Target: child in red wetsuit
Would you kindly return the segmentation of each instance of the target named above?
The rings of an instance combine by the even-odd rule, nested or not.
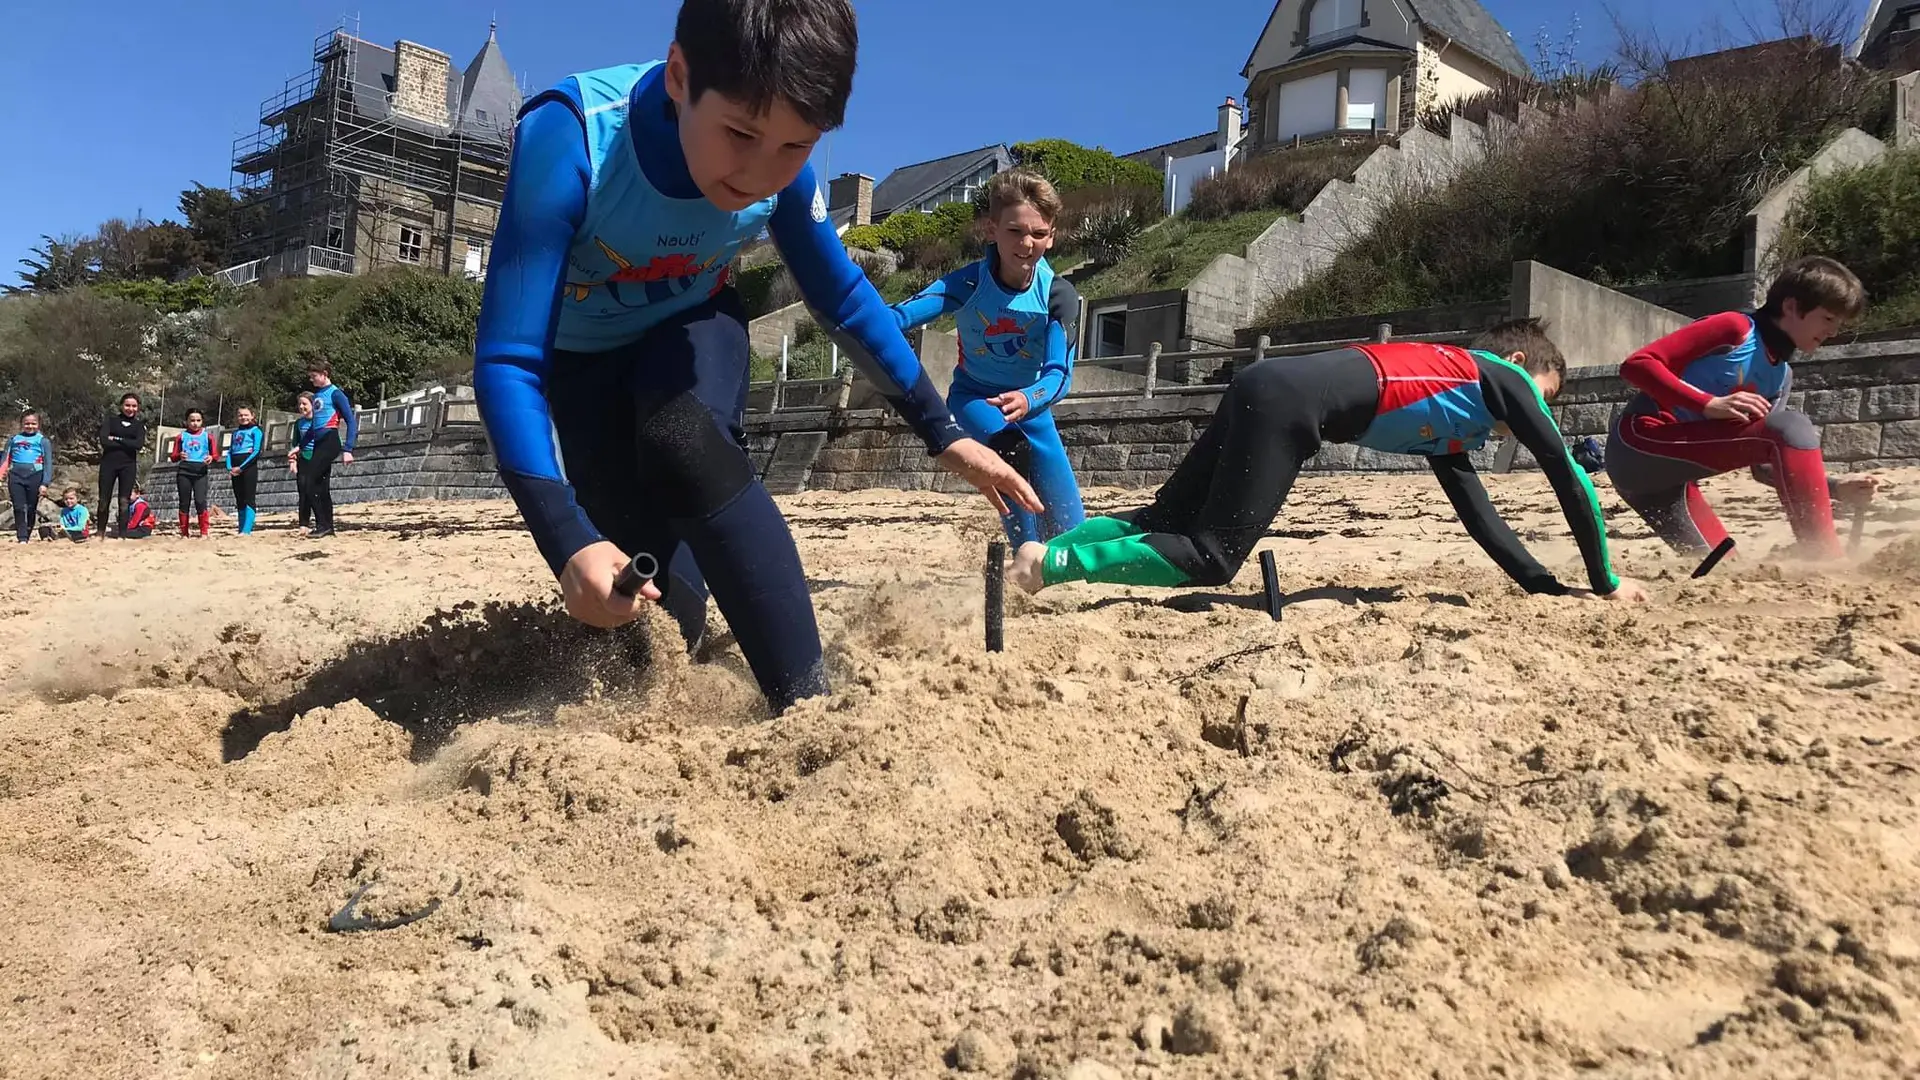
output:
[[[1834,526],[1831,498],[1870,499],[1879,482],[1875,477],[1830,484],[1819,447],[1819,434],[1806,414],[1785,406],[1792,382],[1789,361],[1795,350],[1816,350],[1865,308],[1865,291],[1856,277],[1838,261],[1814,256],[1788,265],[1771,285],[1765,305],[1755,312],[1727,312],[1700,320],[1637,351],[1622,364],[1621,376],[1640,390],[1614,425],[1605,456],[1617,492],[1672,548],[1688,553],[1715,548],[1728,534],[1698,489],[1699,480],[1745,468],[1777,490],[1803,553],[1822,559],[1844,553]]]

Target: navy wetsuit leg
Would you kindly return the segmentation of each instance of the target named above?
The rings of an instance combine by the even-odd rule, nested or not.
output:
[[[331,469],[344,450],[337,430],[327,430],[315,443],[312,456],[301,463],[306,474],[308,493],[313,515],[315,531],[328,534],[334,527],[334,503],[330,486]]]
[[[581,507],[601,533],[630,553],[646,549],[670,569],[663,591],[690,642],[704,620],[704,592],[710,589],[773,711],[826,691],[821,645],[803,569],[790,531],[746,455],[743,421],[749,345],[737,292],[727,288],[710,301],[660,324],[634,344],[600,354],[556,353],[548,397],[567,475]]]
[[[8,491],[15,517],[16,535],[18,542],[27,542],[31,539],[33,527],[36,522],[39,491],[38,473],[33,473],[29,479],[22,479],[10,469],[8,475]]]

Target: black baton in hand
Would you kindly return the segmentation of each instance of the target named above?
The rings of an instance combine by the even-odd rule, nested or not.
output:
[[[645,552],[640,552],[634,556],[616,578],[613,585],[614,592],[622,596],[630,598],[637,596],[644,585],[656,577],[660,567],[654,556]]]

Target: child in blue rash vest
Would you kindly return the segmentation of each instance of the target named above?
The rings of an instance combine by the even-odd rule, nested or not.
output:
[[[80,501],[78,488],[69,487],[63,493],[62,503],[59,512],[61,530],[68,539],[75,542],[84,542],[89,537],[89,511]]]
[[[255,502],[258,480],[258,459],[264,444],[264,432],[257,426],[252,410],[241,406],[236,413],[237,426],[232,433],[227,450],[226,465],[231,479],[235,500],[239,534],[251,534],[255,519]]]
[[[38,516],[40,499],[52,482],[54,455],[53,444],[40,430],[40,418],[36,412],[29,410],[21,415],[21,432],[9,438],[6,458],[7,486],[14,513],[17,540],[21,543],[30,543]]]
[[[289,472],[295,476],[298,502],[297,522],[299,528],[307,528],[311,522],[312,504],[305,471],[301,468],[301,463],[313,457],[313,440],[317,437],[313,417],[313,394],[303,391],[298,398],[297,407],[300,415],[293,423],[287,459]]]
[[[308,374],[314,388],[311,396],[312,424],[309,433],[312,439],[311,454],[305,455],[299,467],[304,476],[314,524],[309,538],[323,538],[334,533],[334,504],[329,483],[334,463],[351,464],[357,435],[357,416],[345,392],[331,382],[331,367],[323,362],[309,363]]]
[[[203,414],[198,410],[189,410],[186,416],[186,429],[177,436],[171,458],[176,464],[177,505],[179,520],[179,536],[189,537],[189,504],[197,512],[200,538],[209,536],[210,520],[208,509],[209,471],[219,455],[211,432],[205,430]]]
[[[807,159],[822,133],[841,124],[852,82],[858,33],[848,0],[683,0],[666,60],[578,73],[529,101],[521,113],[478,326],[475,393],[501,474],[576,619],[595,626],[617,626],[638,617],[640,600],[663,601],[692,647],[703,633],[709,588],[774,712],[826,689],[818,631],[796,543],[744,450],[743,420],[749,352],[745,313],[726,272],[742,243],[768,231],[816,316],[946,467],[969,481],[1004,511],[1000,491],[1037,511],[1031,488],[995,454],[960,432],[879,295],[844,252]],[[654,556],[662,573],[632,598],[614,591],[615,576],[640,552]]]
[[[1047,508],[1044,522],[1034,513],[1016,507],[1002,520],[1012,545],[1045,540],[1080,525],[1084,519],[1082,499],[1051,410],[1069,389],[1078,334],[1079,296],[1064,278],[1056,277],[1044,257],[1054,241],[1053,224],[1062,203],[1049,181],[1023,169],[994,176],[987,186],[990,241],[984,258],[941,279],[893,309],[903,331],[956,313],[960,359],[946,400],[961,428],[997,451],[1028,479]]]
[[[1230,583],[1273,522],[1302,466],[1325,443],[1353,443],[1379,451],[1425,457],[1468,532],[1502,570],[1530,594],[1601,596],[1632,602],[1648,598],[1644,587],[1613,573],[1598,499],[1584,471],[1575,465],[1547,404],[1564,380],[1565,361],[1538,321],[1515,319],[1476,338],[1472,349],[1413,343],[1363,345],[1307,356],[1272,358],[1253,364],[1235,376],[1209,425],[1149,506],[1126,516],[1097,518],[1047,543],[1020,547],[1008,577],[1027,592],[1071,580],[1166,586]],[[1497,433],[1509,433],[1533,453],[1553,488],[1583,556],[1590,593],[1569,588],[1531,557],[1488,498],[1468,455]]]

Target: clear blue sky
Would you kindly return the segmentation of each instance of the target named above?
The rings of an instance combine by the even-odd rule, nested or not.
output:
[[[106,218],[143,213],[156,220],[175,215],[176,194],[192,182],[227,185],[232,141],[254,129],[260,102],[309,66],[312,40],[339,21],[349,0],[92,0],[10,4],[0,23],[0,140],[0,280],[12,282],[16,262],[42,235],[89,231]],[[1237,74],[1272,7],[1271,0],[976,0],[960,6],[913,0],[855,0],[862,24],[861,64],[847,123],[815,157],[817,169],[882,176],[897,166],[999,141],[1055,136],[1126,152],[1210,129],[1220,101],[1245,89]],[[676,0],[616,0],[570,5],[523,0],[356,0],[362,37],[385,44],[404,37],[446,51],[463,67],[484,42],[490,15],[498,13],[500,46],[522,80],[539,89],[574,71],[662,56],[670,39]],[[1557,41],[1578,17],[1583,58],[1605,60],[1616,44],[1605,0],[1485,0],[1530,58],[1542,25]],[[1631,24],[1676,40],[1705,40],[1716,20],[1742,35],[1741,11],[1767,20],[1775,0],[1614,0],[1612,8]],[[1832,0],[1863,13],[1867,0]]]

